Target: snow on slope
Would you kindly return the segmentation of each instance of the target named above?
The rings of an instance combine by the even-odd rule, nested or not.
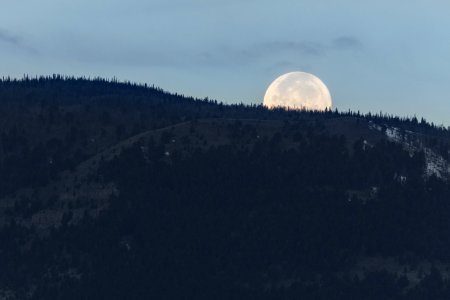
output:
[[[411,155],[416,152],[423,151],[425,156],[425,162],[426,166],[425,171],[425,175],[428,177],[434,175],[440,178],[450,178],[450,166],[449,162],[440,155],[434,151],[430,148],[425,146],[415,133],[411,131],[402,131],[398,128],[394,127],[386,127],[385,134],[388,139],[389,140],[396,143],[402,144],[405,150],[409,151]],[[379,131],[383,131],[383,127],[372,122],[371,121],[368,128]]]

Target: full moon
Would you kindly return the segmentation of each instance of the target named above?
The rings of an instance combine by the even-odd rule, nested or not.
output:
[[[303,72],[290,72],[279,77],[271,83],[266,92],[264,98],[264,106],[271,108],[281,107],[284,108],[295,109],[314,110],[323,111],[327,109],[331,109],[332,103],[330,92],[324,83],[317,77],[311,74]]]

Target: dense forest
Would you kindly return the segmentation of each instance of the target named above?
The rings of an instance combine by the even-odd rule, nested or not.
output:
[[[363,115],[357,112],[269,110],[260,105],[228,105],[207,99],[196,99],[166,92],[158,88],[113,80],[78,78],[56,75],[49,77],[14,79],[4,78],[0,84],[0,299],[402,299],[450,299],[450,242],[449,129],[414,118],[402,118],[379,113]]]

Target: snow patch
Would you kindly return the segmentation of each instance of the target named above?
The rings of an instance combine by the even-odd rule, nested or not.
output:
[[[448,162],[440,155],[428,148],[424,149],[426,164],[426,172],[427,176],[435,175],[439,178],[441,178],[448,177],[450,173],[450,166]]]
[[[389,140],[400,143],[403,142],[403,138],[401,133],[399,129],[394,127],[389,127],[391,128],[387,128],[385,133]]]
[[[383,130],[382,126],[381,126],[377,124],[373,123],[373,121],[369,121],[369,128],[374,130],[381,131]]]
[[[434,175],[440,178],[448,178],[450,174],[450,166],[449,162],[440,155],[434,151],[430,148],[425,146],[420,139],[418,139],[414,132],[408,131],[407,130],[403,131],[398,128],[390,126],[392,127],[386,127],[385,134],[389,141],[397,143],[402,145],[405,150],[409,151],[410,155],[412,156],[419,151],[423,151],[425,156],[425,175],[428,177]],[[369,121],[369,128],[375,130],[383,132],[383,127],[379,125]]]

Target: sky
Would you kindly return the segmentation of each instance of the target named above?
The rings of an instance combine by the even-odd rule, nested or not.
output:
[[[156,85],[168,91],[201,98],[206,97],[227,103],[262,103],[265,91],[272,81],[282,74],[293,71],[309,72],[321,78],[331,92],[334,107],[342,111],[380,112],[403,116],[423,117],[436,124],[450,126],[450,1],[381,0],[375,1],[347,0],[225,0],[76,0],[4,0],[0,6],[0,76],[46,75],[57,74],[112,78]]]

